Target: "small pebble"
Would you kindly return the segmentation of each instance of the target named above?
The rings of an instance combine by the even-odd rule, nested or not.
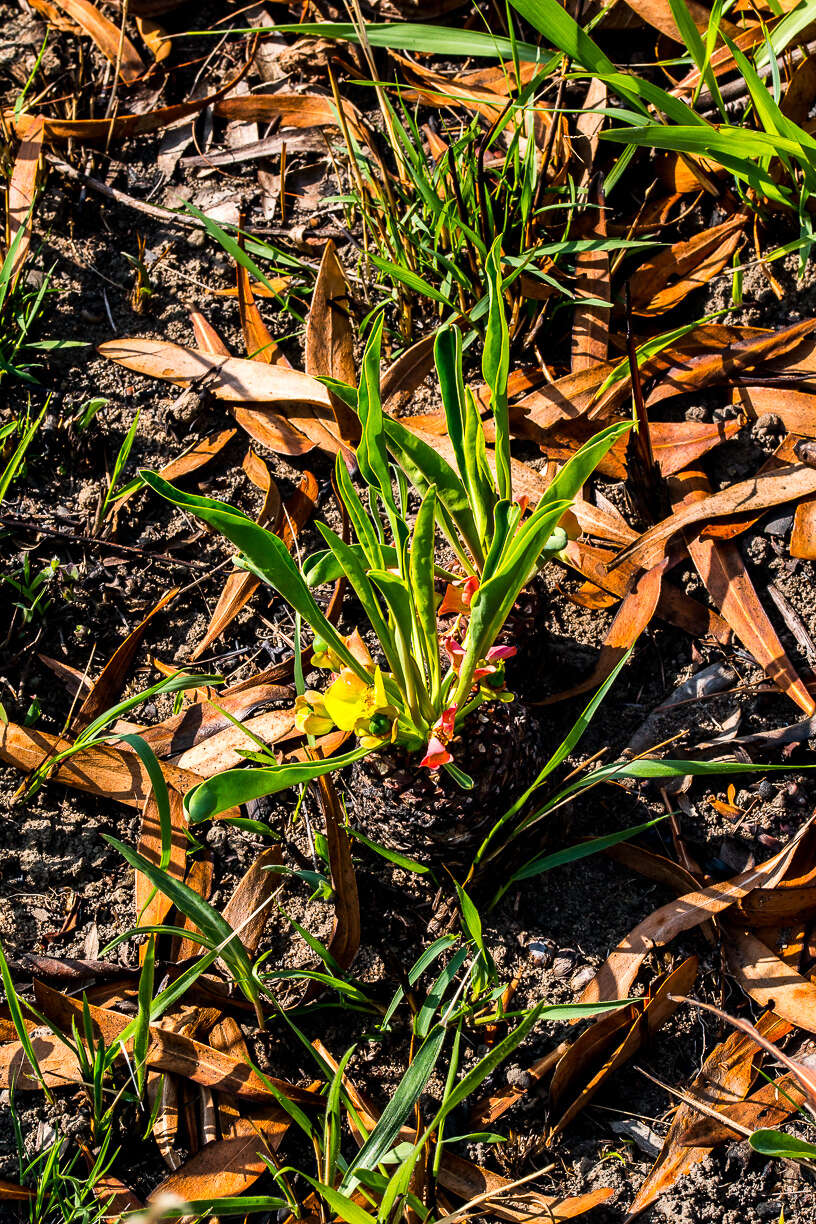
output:
[[[764,527],[764,534],[775,537],[786,537],[791,528],[793,523],[793,515],[775,516],[767,522]]]
[[[534,941],[527,945],[527,949],[534,961],[543,967],[546,967],[552,963],[554,955],[554,945],[548,942],[540,941]]]
[[[562,949],[555,957],[552,964],[552,972],[555,977],[561,979],[565,978],[571,974],[576,958],[576,954],[574,950],[570,949]]]
[[[573,990],[580,991],[592,980],[595,975],[594,969],[591,966],[587,965],[580,969],[572,978],[570,984]]]
[[[763,801],[767,801],[773,798],[775,794],[775,790],[773,785],[768,779],[762,779],[757,786],[757,793]]]

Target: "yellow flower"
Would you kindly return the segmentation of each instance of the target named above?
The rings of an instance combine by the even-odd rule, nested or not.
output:
[[[373,684],[368,685],[347,667],[342,670],[324,695],[324,704],[328,715],[340,730],[352,731],[360,737],[363,746],[373,746],[393,737],[397,709],[389,703],[381,670],[377,666],[373,673]],[[391,725],[387,727],[383,724],[383,734],[372,734],[371,721],[381,715],[390,721]],[[374,727],[383,720],[377,719]]]
[[[304,694],[297,697],[295,703],[295,725],[302,733],[316,736],[321,736],[333,730],[335,724],[325,708],[323,693],[313,690],[307,690]]]

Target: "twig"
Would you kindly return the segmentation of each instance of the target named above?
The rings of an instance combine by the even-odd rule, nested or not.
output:
[[[86,174],[59,158],[49,154],[47,157],[48,163],[71,179],[81,182],[92,190],[122,205],[133,209],[160,221],[174,223],[189,229],[206,229],[204,223],[195,217],[189,217],[174,210],[148,204],[118,189],[111,187],[100,180]]]
[[[0,514],[0,526],[13,531],[29,531],[49,537],[121,553],[127,556],[135,556],[168,565],[204,570],[212,568],[207,562],[181,559],[165,554],[157,553],[139,547],[102,539],[91,538],[75,532],[44,526],[33,521]]]

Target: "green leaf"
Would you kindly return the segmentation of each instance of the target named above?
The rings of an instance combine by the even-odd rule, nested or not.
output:
[[[141,873],[186,916],[203,935],[219,948],[219,956],[229,968],[236,983],[248,999],[255,1005],[258,997],[258,991],[253,975],[251,963],[242,943],[223,916],[186,884],[170,875],[133,849],[107,833],[104,839],[116,849],[130,865]],[[141,1019],[141,1012],[134,1029],[138,1029]]]
[[[389,418],[384,425],[390,450],[412,484],[424,496],[432,484],[436,487],[439,503],[455,526],[454,534],[460,533],[467,549],[478,565],[483,561],[482,545],[466,488],[459,476],[445,459],[428,444],[399,421]]]
[[[227,537],[244,556],[251,571],[274,588],[307,623],[315,635],[326,641],[342,660],[358,677],[371,684],[371,677],[349,650],[344,641],[327,619],[314,599],[283,541],[225,503],[184,493],[153,472],[144,471],[140,473],[148,486],[167,500],[191,512]]]
[[[399,517],[393,497],[384,430],[384,420],[380,395],[380,363],[382,332],[384,323],[384,316],[381,312],[374,323],[363,356],[358,395],[358,414],[361,424],[362,436],[356,452],[360,473],[369,486],[379,491],[391,521],[396,543],[399,547],[400,539],[395,525]]]
[[[559,0],[510,0],[514,8],[553,45],[583,66],[596,74],[615,72],[615,66],[581,27],[568,13]]]
[[[382,271],[386,272],[415,292],[444,305],[452,310],[456,309],[454,303],[444,294],[433,286],[426,280],[407,268],[372,254],[369,257],[372,263]]]
[[[571,863],[601,852],[608,848],[630,839],[651,828],[667,817],[664,815],[638,825],[614,833],[601,836],[531,860],[515,872],[506,886],[502,887],[502,893],[510,884],[533,878],[557,867]]]
[[[446,1032],[444,1028],[438,1027],[429,1034],[405,1072],[395,1092],[363,1146],[351,1161],[342,1185],[342,1191],[350,1194],[360,1181],[355,1174],[357,1170],[374,1169],[391,1148],[398,1137],[402,1126],[427,1085],[434,1070],[445,1040]]]
[[[371,749],[358,748],[345,754],[314,762],[296,763],[256,769],[232,769],[208,779],[185,796],[185,805],[191,824],[214,818],[233,807],[242,805],[252,800],[275,794],[290,787],[298,786],[353,763],[369,754]]]
[[[488,255],[485,267],[489,302],[489,313],[482,358],[482,374],[491,392],[491,407],[496,429],[495,450],[496,476],[499,498],[512,502],[512,485],[510,461],[510,439],[507,385],[509,370],[509,335],[504,306],[501,264],[501,237],[497,237]]]
[[[133,1037],[133,1052],[140,1092],[143,1092],[147,1069],[147,1058],[149,1039],[150,1012],[153,999],[155,956],[155,935],[151,935],[146,946],[144,959],[138,985],[138,1012]]]
[[[431,485],[421,504],[416,518],[411,542],[409,566],[410,587],[416,611],[416,617],[428,679],[428,686],[434,698],[438,691],[440,680],[439,646],[437,634],[436,603],[433,562],[436,515],[436,487]]]
[[[754,1132],[749,1138],[750,1146],[756,1151],[766,1156],[787,1159],[797,1159],[816,1160],[816,1145],[782,1132],[770,1129],[761,1129]]]
[[[382,612],[379,601],[359,555],[351,546],[346,544],[325,524],[318,522],[316,526],[326,541],[338,564],[352,586],[379,641],[390,669],[399,683],[402,676],[402,668],[394,637]]]

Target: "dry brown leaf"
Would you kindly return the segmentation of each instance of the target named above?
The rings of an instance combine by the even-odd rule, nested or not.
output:
[[[653,567],[661,560],[672,537],[685,529],[714,518],[766,509],[816,493],[816,470],[802,465],[788,465],[773,471],[735,484],[700,501],[691,502],[641,535],[633,544],[622,550],[610,564],[611,569],[625,562],[638,564],[645,569]]]
[[[85,34],[90,37],[105,57],[113,64],[119,64],[119,74],[125,83],[132,83],[146,73],[146,67],[131,40],[122,34],[121,28],[107,18],[88,0],[53,0]]]
[[[95,1196],[105,1207],[105,1211],[101,1218],[114,1224],[120,1224],[124,1214],[143,1210],[144,1204],[128,1185],[109,1173],[91,1181],[90,1186]]]
[[[561,1132],[593,1098],[610,1074],[626,1063],[671,1016],[680,1004],[672,996],[686,994],[696,980],[699,959],[692,955],[670,973],[662,975],[651,986],[643,1007],[635,1006],[633,1015],[629,1016],[626,1034],[621,1043],[608,1055],[609,1041],[621,1029],[601,1024],[607,1017],[601,1017],[574,1043],[580,1049],[574,1056],[570,1050],[556,1068],[550,1090],[552,1108],[558,1118],[551,1126],[549,1138]],[[602,1066],[597,1066],[598,1057],[603,1059]],[[598,1031],[602,1034],[601,1041],[596,1040]]]
[[[254,678],[251,684],[234,691],[220,690],[215,696],[221,711],[210,704],[211,698],[191,705],[181,712],[152,727],[142,729],[141,735],[158,757],[176,756],[232,724],[229,715],[241,721],[262,705],[273,701],[294,700],[294,689],[276,684],[259,683]]]
[[[760,940],[750,933],[733,930],[725,944],[726,957],[731,970],[739,984],[762,1007],[772,1006],[776,1015],[790,1023],[812,1033],[816,1033],[816,986],[791,968]]]
[[[776,1129],[793,1113],[798,1111],[807,1099],[807,1094],[793,1075],[785,1075],[774,1081],[766,1083],[741,1102],[718,1106],[718,1113],[736,1124],[734,1128],[729,1128],[726,1123],[706,1116],[690,1126],[684,1135],[684,1146],[712,1148],[718,1144],[743,1139],[745,1130]]]
[[[740,214],[715,227],[700,231],[687,240],[675,243],[641,265],[629,281],[633,313],[646,315],[663,312],[671,308],[723,268],[740,241],[747,218]],[[675,278],[677,283],[668,285]]]
[[[163,26],[148,17],[136,16],[135,21],[140,36],[153,57],[155,63],[161,63],[169,57],[173,46],[172,39]]]
[[[777,687],[788,696],[810,717],[816,712],[816,704],[792,665],[767,614],[761,604],[737,546],[731,542],[696,537],[690,531],[686,535],[686,544],[693,563],[713,601],[738,638]],[[688,507],[711,500],[710,485],[705,473],[689,471],[672,478],[669,487],[675,512],[681,514]]]
[[[789,544],[789,553],[793,557],[809,560],[816,560],[816,496],[801,500],[796,508],[793,527]]]
[[[14,240],[19,239],[10,267],[9,283],[12,287],[19,277],[27,256],[31,240],[33,211],[42,152],[44,125],[40,122],[33,124],[25,139],[21,140],[15,159],[8,187],[6,211],[6,250],[10,251]]]
[[[677,43],[684,44],[685,40],[679,32],[668,0],[626,0],[627,5],[644,21]],[[686,0],[689,14],[703,36],[709,27],[710,14],[707,8],[695,0]],[[723,22],[723,26],[728,26],[728,32],[735,32],[730,22]]]
[[[354,342],[346,278],[335,251],[334,243],[330,240],[325,247],[313,292],[306,325],[304,364],[307,373],[316,377],[328,377],[356,387],[356,370],[354,358]],[[356,446],[360,435],[360,425],[357,416],[340,398],[330,391],[330,397],[338,433],[347,448]],[[353,461],[353,456],[347,451],[347,457]]]
[[[144,766],[136,754],[111,746],[103,745],[83,749],[57,767],[50,777],[64,785],[93,794],[114,799],[130,806],[141,807],[152,790],[150,779]],[[0,760],[27,773],[33,770],[69,746],[68,741],[41,731],[8,722],[0,727]],[[169,786],[183,794],[201,781],[200,777],[163,762],[161,769]]]
[[[16,1201],[21,1202],[28,1201],[34,1197],[34,1190],[8,1181],[4,1179],[0,1179],[0,1201]]]
[[[788,432],[807,437],[816,437],[816,394],[809,391],[798,390],[788,387],[741,385],[731,389],[731,402],[740,406],[750,419],[755,420],[762,416],[772,415],[780,420]]]
[[[232,724],[186,751],[177,758],[176,763],[180,768],[193,771],[201,778],[209,778],[226,770],[234,768],[246,763],[241,751],[257,751],[257,746],[252,737],[257,737],[270,746],[292,735],[295,729],[295,708],[282,710],[268,711],[243,721],[241,728]]]
[[[181,386],[203,384],[218,398],[234,403],[253,402],[284,404],[294,406],[314,405],[330,413],[331,405],[326,388],[315,379],[299,371],[280,366],[272,366],[242,358],[212,356],[205,352],[169,342],[138,338],[105,341],[98,348],[99,354],[138,373],[166,380]]]
[[[241,264],[236,264],[237,292],[239,311],[247,358],[274,365],[280,365],[291,368],[291,364],[277,344],[263,321],[259,310],[255,302],[247,269]]]
[[[168,789],[168,796],[172,831],[169,862],[166,867],[167,874],[174,880],[184,880],[186,862],[187,840],[187,820],[182,797],[176,790]],[[154,887],[146,876],[137,870],[135,874],[135,908],[138,925],[146,927],[162,924],[172,908],[172,902],[164,893]],[[155,798],[151,795],[144,808],[137,851],[150,863],[158,866],[161,860],[162,842],[159,813]]]
[[[160,130],[180,120],[198,113],[231,91],[249,69],[251,61],[247,62],[235,76],[210,95],[173,105],[135,114],[122,114],[106,119],[55,119],[45,115],[15,114],[11,108],[2,112],[2,119],[20,139],[29,139],[39,124],[43,125],[45,139],[50,141],[75,140],[81,142],[108,142],[112,139],[132,136]]]
[[[539,1220],[541,1224],[577,1218],[614,1195],[612,1187],[600,1187],[587,1193],[574,1196],[547,1195],[521,1187],[510,1192],[517,1207],[511,1207],[501,1200],[501,1195],[506,1195],[512,1183],[503,1177],[452,1153],[446,1153],[442,1159],[439,1175],[439,1184],[464,1201],[488,1194],[483,1211],[513,1224],[529,1224],[530,1219]]]
[[[206,856],[195,860],[190,864],[184,880],[185,884],[204,900],[208,900],[212,889],[213,869],[213,859],[209,850]],[[200,953],[201,944],[187,937],[173,941],[179,945],[170,959],[181,962]],[[180,924],[180,930],[191,932],[197,931],[196,926],[189,917],[183,915],[183,920]]]
[[[183,1200],[190,1201],[239,1196],[252,1186],[269,1168],[268,1161],[280,1145],[292,1121],[281,1109],[271,1109],[264,1118],[238,1119],[234,1135],[207,1144],[154,1189],[148,1199],[153,1202],[166,1195],[176,1195]]]
[[[282,865],[282,855],[280,847],[275,845],[263,851],[239,881],[223,911],[223,916],[233,929],[240,929],[240,939],[250,956],[255,956],[269,916],[268,902],[282,878],[270,868]]]
[[[731,630],[719,614],[710,610],[677,587],[664,580],[656,611],[656,615],[695,637],[712,637],[724,644],[731,639]],[[614,602],[624,597],[631,588],[634,574],[626,565],[611,571],[606,567],[614,554],[612,550],[593,547],[581,541],[570,540],[563,552],[568,563],[587,578],[589,587],[601,594],[607,593]]]
[[[334,925],[328,949],[341,968],[347,969],[353,961],[360,945],[361,925],[357,880],[352,861],[349,840],[342,817],[339,801],[334,785],[327,776],[318,779],[320,799],[326,823],[327,844],[334,892],[335,914]]]
[[[229,121],[255,121],[265,123],[276,121],[280,127],[308,128],[310,127],[339,126],[338,116],[333,99],[325,95],[290,93],[278,93],[248,94],[223,98],[215,104],[213,113]],[[365,132],[360,122],[359,113],[351,102],[344,99],[342,103],[344,117],[350,129],[365,144]]]
[[[692,929],[736,903],[757,887],[773,887],[783,878],[797,848],[814,821],[812,817],[777,854],[763,863],[730,879],[684,895],[658,909],[632,930],[610,955],[581,995],[581,1004],[626,998],[643,961],[653,948],[663,946],[684,931]]]
[[[610,265],[609,252],[602,250],[579,251],[575,260],[575,291],[578,298],[573,317],[571,359],[571,369],[573,373],[597,369],[599,363],[607,362],[609,343],[609,326],[611,299]],[[606,238],[605,213],[601,207],[596,237]],[[608,307],[597,305],[593,302],[581,303],[582,296],[610,303]]]
[[[759,1054],[756,1044],[740,1032],[732,1032],[726,1040],[714,1048],[691,1085],[691,1094],[709,1106],[722,1110],[741,1100],[749,1090],[756,1076]],[[662,1194],[671,1189],[678,1179],[706,1158],[711,1150],[709,1145],[687,1146],[687,1137],[700,1119],[701,1113],[683,1101],[678,1108],[657,1161],[639,1190],[630,1210],[630,1219],[641,1213]],[[768,1013],[759,1020],[759,1029],[772,1041],[784,1036],[790,1027],[772,1014]]]

